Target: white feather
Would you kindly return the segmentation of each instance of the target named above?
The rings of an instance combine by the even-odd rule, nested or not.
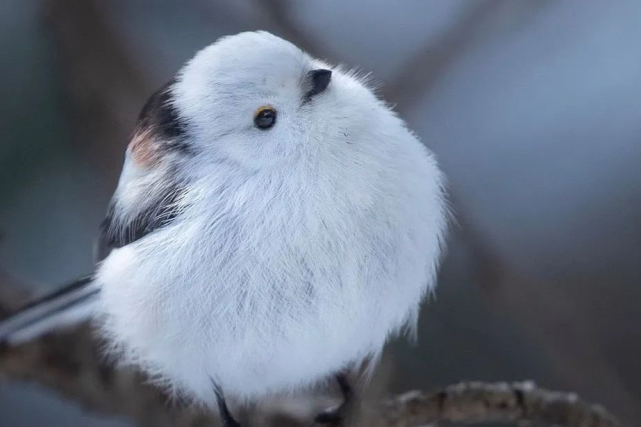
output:
[[[187,158],[174,169],[187,184],[178,221],[110,254],[97,271],[97,281],[102,288],[100,306],[104,332],[126,361],[136,364],[172,388],[205,403],[214,402],[211,378],[227,393],[245,400],[307,386],[370,355],[379,355],[387,339],[416,318],[422,298],[434,285],[447,219],[442,175],[434,158],[397,116],[354,75],[335,69],[328,89],[311,102],[301,103],[300,82],[307,70],[331,67],[313,59],[289,43],[262,31],[225,38],[200,52],[182,71],[173,92],[177,109],[188,125],[190,142],[199,154]],[[278,110],[277,126],[265,132],[252,125],[254,110],[267,103]],[[132,186],[140,174],[130,174],[120,185],[122,209],[144,204],[144,192],[133,199],[121,189]]]
[[[65,328],[89,319],[96,313],[97,290],[90,278],[82,278],[56,296],[35,304],[24,309],[0,323],[0,343],[15,346],[35,339],[51,331]]]
[[[95,315],[98,298],[91,298],[75,304],[67,309],[56,314],[28,325],[19,328],[7,335],[5,343],[14,346],[29,342],[55,330],[57,331],[76,326],[80,323],[90,320]]]

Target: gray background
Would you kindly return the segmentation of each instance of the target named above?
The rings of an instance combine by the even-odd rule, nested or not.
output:
[[[544,0],[296,1],[227,0],[85,1],[94,4],[110,40],[93,40],[95,27],[86,24],[80,1],[4,0],[0,5],[0,227],[0,268],[43,292],[91,270],[92,243],[118,174],[128,133],[145,96],[170,77],[187,58],[222,35],[253,29],[268,29],[329,60],[370,71],[381,84],[381,91],[438,157],[450,181],[457,221],[435,299],[427,303],[420,320],[419,343],[415,348],[401,342],[392,345],[390,391],[432,387],[463,379],[500,380],[534,379],[543,386],[577,391],[589,400],[601,402],[631,424],[641,423],[641,339],[639,306],[641,285],[641,1]],[[128,421],[88,413],[36,384],[0,382],[0,426],[125,426]],[[90,67],[79,52],[91,52]]]

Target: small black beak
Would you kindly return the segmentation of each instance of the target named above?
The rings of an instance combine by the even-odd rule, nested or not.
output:
[[[316,95],[324,91],[328,86],[331,80],[332,71],[325,69],[317,69],[308,72],[305,85],[307,90],[305,94],[305,99],[309,100]]]

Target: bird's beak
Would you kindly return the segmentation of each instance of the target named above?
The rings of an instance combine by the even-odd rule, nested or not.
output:
[[[331,80],[332,71],[325,69],[315,69],[317,70],[312,70],[307,73],[306,80],[304,85],[306,90],[305,95],[305,100],[311,100],[312,97],[321,93],[326,90]]]

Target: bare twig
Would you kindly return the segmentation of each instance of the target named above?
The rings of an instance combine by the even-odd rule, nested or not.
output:
[[[156,426],[196,426],[215,422],[213,418],[191,408],[166,405],[167,398],[151,386],[145,385],[140,376],[132,371],[113,368],[106,364],[100,354],[99,347],[86,325],[71,331],[49,335],[26,345],[4,351],[0,358],[0,371],[5,378],[35,380],[55,389],[72,398],[89,408],[97,411],[127,415],[143,425]],[[527,421],[571,427],[618,427],[616,419],[600,406],[590,405],[578,399],[575,394],[554,392],[536,388],[531,383],[495,384],[470,382],[450,386],[434,393],[414,391],[384,401],[376,407],[368,409],[371,426],[378,427],[411,427],[441,421],[450,421],[475,423],[492,421],[497,422]],[[0,292],[0,307],[16,306],[14,293]]]
[[[591,405],[581,400],[574,393],[564,393],[536,388],[532,382],[511,383],[462,382],[432,393],[417,391],[409,392],[384,402],[378,410],[383,419],[377,424],[381,427],[406,427],[423,425],[441,421],[471,423],[500,422],[527,422],[570,427],[614,427],[619,425],[618,421],[600,405]]]
[[[0,380],[33,380],[53,389],[70,398],[76,400],[85,408],[99,412],[123,414],[143,426],[158,427],[196,427],[204,425],[213,426],[219,425],[215,418],[193,408],[171,405],[167,396],[158,391],[155,387],[148,385],[140,374],[128,369],[115,369],[107,363],[100,350],[100,346],[87,324],[74,329],[46,336],[40,339],[12,349],[0,349]],[[0,318],[5,318],[10,313],[15,311],[28,300],[27,286],[18,279],[0,268]]]
[[[487,0],[474,3],[466,9],[456,23],[435,40],[430,40],[428,44],[399,68],[399,73],[388,82],[381,93],[387,101],[398,104],[400,109],[407,110],[411,109],[432,86],[438,81],[441,76],[475,39],[486,22],[487,18],[505,4],[508,0]]]
[[[309,32],[303,29],[291,16],[291,11],[294,6],[294,2],[287,0],[254,0],[254,2],[264,13],[268,25],[272,26],[271,30],[313,55],[320,58],[337,60],[337,59],[330,49],[324,44],[320,42]]]
[[[104,361],[100,351],[100,346],[94,338],[89,328],[85,326],[74,330],[44,337],[38,341],[0,353],[0,380],[22,380],[35,381],[55,390],[68,398],[75,400],[84,408],[101,413],[116,414],[124,416],[143,426],[156,427],[194,427],[203,425],[214,426],[218,425],[216,418],[190,407],[184,407],[171,403],[168,397],[146,382],[140,374],[127,369],[115,369]]]

